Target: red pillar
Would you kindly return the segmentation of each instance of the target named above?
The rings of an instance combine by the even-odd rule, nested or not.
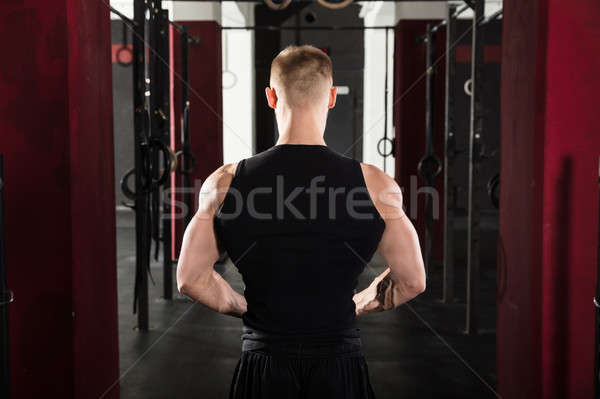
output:
[[[417,172],[418,163],[425,153],[426,69],[426,45],[416,40],[425,34],[428,23],[435,24],[440,20],[400,20],[395,29],[394,72],[394,121],[396,142],[395,155],[395,177],[404,192],[404,201],[408,215],[414,221],[422,241],[425,237],[425,194],[416,195],[416,190],[426,184]],[[444,155],[445,59],[441,58],[445,52],[445,31],[442,29],[435,34],[435,60],[439,60],[434,81],[434,152],[443,163]],[[434,246],[433,250],[434,260],[439,263],[442,259],[443,243],[442,213],[443,207],[443,174],[435,178],[435,187],[439,194],[439,206],[440,210],[438,222],[434,221]],[[418,178],[417,185],[410,183]]]
[[[0,64],[0,150],[5,156],[5,193],[7,268],[8,286],[16,295],[9,309],[10,366],[12,398],[52,397],[75,398],[98,398],[118,377],[118,354],[113,155],[110,41],[110,21],[107,6],[97,0],[62,0],[49,2],[10,2],[0,7],[0,51],[7,59]],[[119,397],[117,389],[106,397]]]
[[[580,398],[593,396],[594,312],[592,301],[596,276],[596,248],[598,237],[598,158],[600,154],[597,96],[600,91],[600,58],[597,53],[600,43],[600,3],[590,0],[566,2],[559,0],[505,0],[502,57],[501,175],[502,183],[500,218],[499,281],[497,339],[498,384],[500,396],[508,398]]]
[[[219,23],[213,20],[205,21],[177,21],[178,24],[186,26],[190,35],[199,38],[199,43],[192,43],[189,47],[189,94],[191,107],[190,120],[190,131],[191,151],[197,162],[196,168],[191,177],[194,191],[194,212],[197,205],[197,196],[202,182],[215,170],[223,164],[222,77],[221,29]],[[171,131],[173,140],[176,146],[176,151],[180,149],[181,125],[181,75],[180,34],[172,28],[171,32],[172,54],[171,64],[172,68],[172,127]],[[180,216],[181,208],[174,208],[173,212],[177,212],[173,234],[173,257],[178,257],[183,231],[183,220]],[[181,176],[176,176],[173,181],[179,187],[183,187]],[[176,201],[182,201],[181,195],[176,195]]]

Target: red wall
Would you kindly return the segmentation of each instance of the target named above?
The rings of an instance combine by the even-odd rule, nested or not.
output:
[[[600,2],[589,0],[566,2],[555,0],[539,0],[535,1],[505,0],[502,64],[502,155],[501,168],[502,184],[500,218],[500,270],[497,337],[498,386],[501,396],[509,398],[580,398],[593,396],[594,314],[592,303],[596,278],[598,226],[598,159],[600,152],[596,97],[600,89],[598,49],[600,45]]]
[[[0,52],[11,55],[11,62],[0,63],[0,150],[5,156],[5,196],[8,286],[15,292],[15,301],[10,306],[10,361],[12,398],[55,397],[98,398],[118,377],[117,313],[111,80],[109,14],[105,5],[95,0],[62,0],[36,3],[10,2],[0,9]],[[108,397],[119,397],[116,389]]]
[[[216,21],[183,21],[178,23],[187,27],[190,35],[200,38],[200,44],[190,44],[189,51],[189,80],[190,90],[189,95],[191,104],[190,123],[191,150],[197,161],[197,166],[191,178],[195,194],[194,199],[194,206],[196,206],[198,192],[203,181],[216,169],[223,164],[223,147],[222,98],[222,75],[221,32],[220,27]],[[173,83],[172,94],[173,109],[172,114],[172,137],[178,150],[180,146],[181,90],[182,83],[181,79],[180,34],[171,29],[173,55],[171,59]],[[183,231],[182,219],[178,219],[173,234],[173,256],[178,257]],[[175,180],[178,187],[182,187],[182,179],[177,175]],[[183,201],[179,195],[176,201]]]
[[[401,20],[395,28],[394,97],[394,119],[396,143],[395,159],[396,163],[396,179],[404,192],[404,201],[407,212],[414,221],[424,248],[425,228],[425,194],[419,194],[416,205],[412,200],[416,193],[410,186],[411,176],[418,176],[418,187],[422,187],[425,183],[418,174],[417,166],[425,151],[425,104],[426,88],[425,64],[426,44],[417,42],[417,38],[425,34],[427,23],[436,23],[440,21],[408,20]],[[434,82],[435,87],[434,114],[434,152],[443,162],[444,154],[445,61],[443,57],[438,64]],[[439,223],[434,222],[434,261],[441,263],[443,230],[441,221],[443,217],[443,176],[439,175],[434,182],[439,194]],[[445,51],[445,33],[443,29],[436,34],[436,51],[435,60],[439,59]],[[416,206],[416,219],[412,209]]]

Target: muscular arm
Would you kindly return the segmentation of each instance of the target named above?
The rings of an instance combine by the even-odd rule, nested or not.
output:
[[[219,251],[213,225],[213,220],[216,210],[223,200],[232,178],[235,170],[235,165],[229,164],[223,166],[213,173],[204,183],[201,189],[198,210],[187,227],[183,238],[182,247],[177,266],[177,283],[179,291],[211,309],[224,314],[239,317],[246,311],[247,304],[244,297],[232,289],[230,285],[214,270],[213,266],[219,258]]]
[[[402,206],[402,195],[400,189],[395,181],[377,168],[366,164],[361,164],[369,193],[377,209],[386,223],[386,227],[377,250],[389,266],[382,274],[376,277],[366,289],[356,294],[353,298],[356,304],[356,314],[359,315],[392,309],[414,298],[425,290],[425,271],[417,234],[412,224],[404,212]]]

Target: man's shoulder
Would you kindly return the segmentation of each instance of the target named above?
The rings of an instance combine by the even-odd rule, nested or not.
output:
[[[366,185],[370,195],[376,206],[382,215],[386,214],[394,213],[398,210],[402,210],[402,193],[400,188],[396,181],[390,176],[379,168],[370,164],[361,162],[361,167]]]
[[[360,164],[363,174],[365,181],[368,185],[372,185],[374,189],[379,188],[384,188],[397,187],[396,181],[386,173],[376,166],[367,163],[361,162]]]
[[[228,191],[236,171],[238,162],[224,164],[214,171],[203,183],[200,191],[199,200],[199,210],[211,212],[215,210],[223,201]]]
[[[235,174],[238,162],[234,162],[232,163],[228,163],[221,166],[217,169],[206,179],[205,184],[215,187],[220,187],[224,185],[229,185]]]

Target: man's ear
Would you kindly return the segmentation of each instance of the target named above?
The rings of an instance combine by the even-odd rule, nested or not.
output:
[[[338,90],[337,86],[333,86],[330,90],[329,95],[329,99],[328,108],[331,109],[335,107],[337,96],[337,90]]]
[[[277,103],[277,97],[276,92],[274,88],[267,87],[266,86],[265,91],[267,102],[269,107],[273,109],[276,109]]]

